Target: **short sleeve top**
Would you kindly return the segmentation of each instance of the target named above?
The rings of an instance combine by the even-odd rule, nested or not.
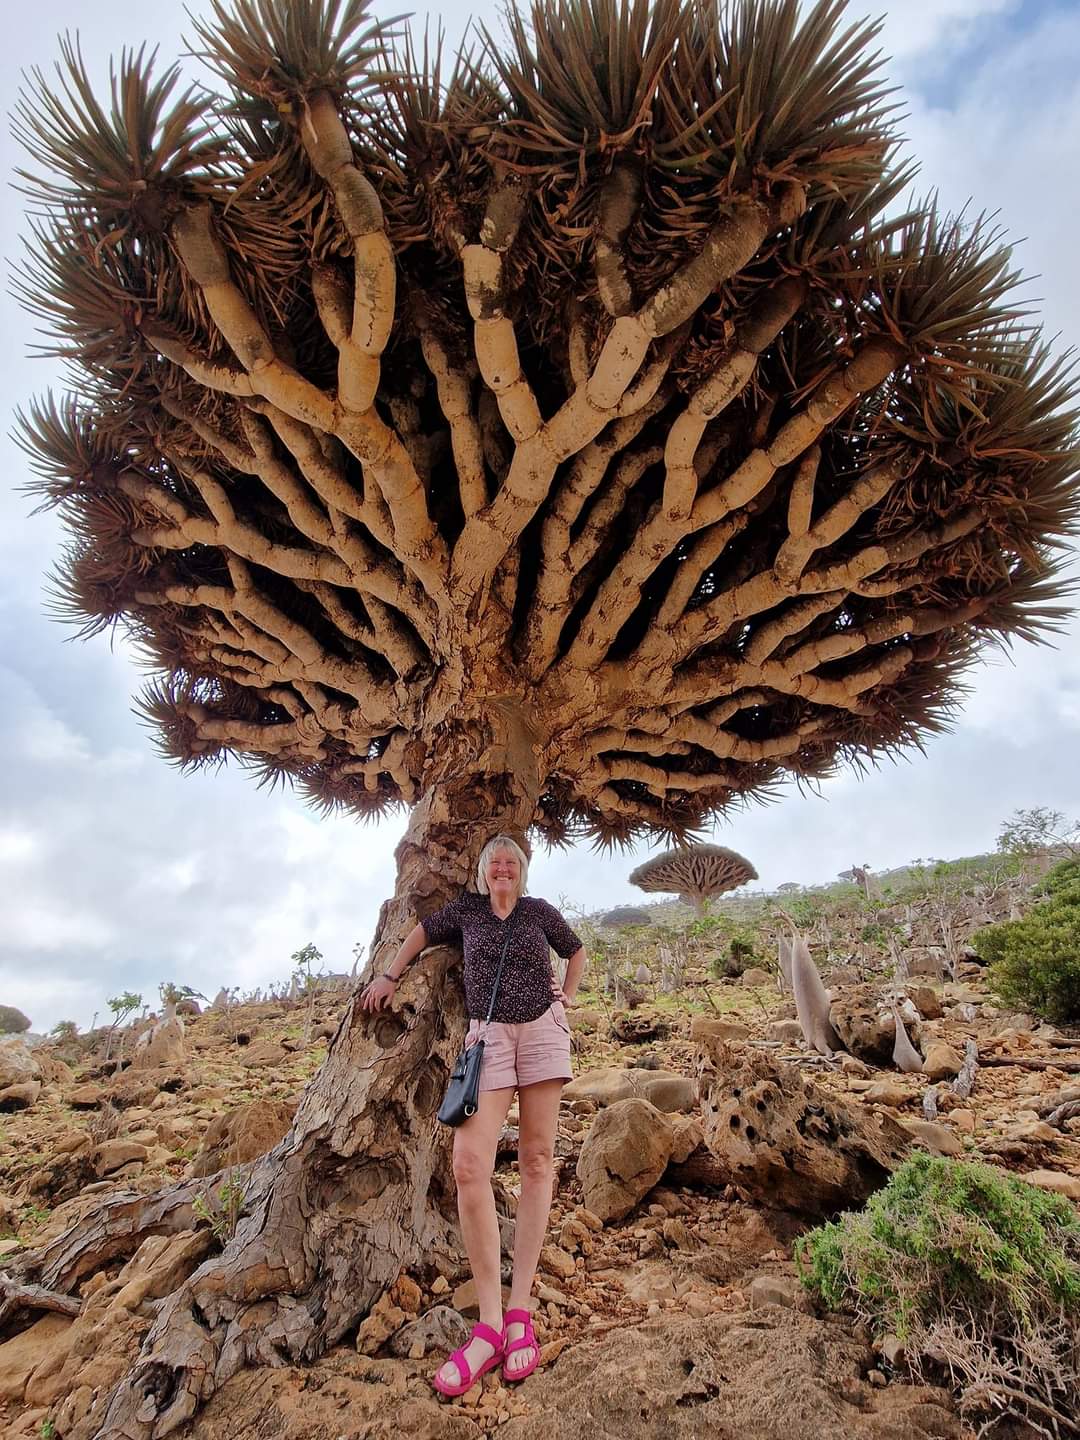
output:
[[[486,897],[470,891],[421,921],[429,945],[460,942],[463,948],[466,1002],[469,1018],[485,1020],[508,927],[511,935],[492,1020],[503,1023],[526,1023],[540,1017],[552,1005],[554,985],[549,947],[565,959],[581,948],[581,941],[554,906],[539,898],[522,896],[505,921],[496,915]]]

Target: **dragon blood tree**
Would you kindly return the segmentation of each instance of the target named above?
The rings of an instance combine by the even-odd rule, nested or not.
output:
[[[943,724],[965,669],[984,645],[1055,625],[1055,555],[1076,514],[1070,377],[1016,308],[1009,255],[984,228],[900,207],[893,104],[863,25],[846,26],[839,1],[745,0],[542,0],[450,67],[368,18],[363,0],[216,0],[195,26],[211,89],[179,93],[174,71],[156,80],[141,52],[121,59],[103,105],[69,44],[55,81],[38,74],[16,111],[35,219],[21,291],[75,374],[77,398],[40,403],[23,422],[41,501],[59,507],[72,535],[60,567],[62,602],[91,633],[119,623],[158,671],[141,703],[166,755],[190,769],[235,757],[263,782],[289,781],[318,806],[373,817],[404,804],[412,815],[372,951],[381,963],[413,923],[465,884],[481,844],[497,828],[560,842],[683,841],[731,801],[911,745]],[[346,1333],[405,1265],[446,1243],[454,1205],[435,1113],[464,1019],[451,951],[415,966],[392,1011],[368,1018],[351,1006],[287,1138],[245,1177],[245,1210],[234,1238],[163,1303],[132,1373],[69,1434],[164,1436],[243,1363],[314,1355]],[[37,1284],[60,1292],[146,1234],[190,1221],[191,1190],[111,1200],[22,1264]]]

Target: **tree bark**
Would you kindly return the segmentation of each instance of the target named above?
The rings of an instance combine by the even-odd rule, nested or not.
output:
[[[71,1434],[71,1440],[157,1440],[181,1427],[220,1385],[247,1364],[309,1361],[349,1333],[401,1271],[421,1258],[455,1250],[456,1218],[448,1133],[435,1118],[466,1025],[459,951],[435,946],[413,964],[389,1009],[370,1016],[360,1009],[358,990],[348,1004],[324,1063],[302,1098],[292,1129],[273,1151],[249,1168],[237,1232],[221,1253],[207,1260],[165,1301],[132,1370],[111,1396],[105,1395]],[[416,806],[398,851],[395,895],[382,906],[368,968],[381,969],[412,925],[469,886],[481,848],[494,833],[509,832],[521,841],[534,815],[540,781],[524,747],[507,746],[502,769],[482,757],[476,769],[435,782]],[[60,1288],[88,1272],[82,1242],[103,1254],[101,1215],[95,1211],[52,1245],[50,1280]],[[136,1197],[128,1196],[122,1223],[128,1245],[140,1228]],[[170,1210],[167,1192],[140,1200],[159,1225]],[[190,1215],[190,1197],[185,1195],[176,1212]]]

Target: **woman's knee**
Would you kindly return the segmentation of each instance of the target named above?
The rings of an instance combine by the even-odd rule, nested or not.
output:
[[[486,1153],[466,1143],[455,1145],[453,1156],[453,1173],[458,1186],[469,1186],[490,1181],[493,1169],[493,1159]]]
[[[519,1172],[523,1179],[538,1181],[546,1180],[551,1174],[553,1162],[553,1149],[551,1145],[524,1145],[519,1149],[518,1160]]]

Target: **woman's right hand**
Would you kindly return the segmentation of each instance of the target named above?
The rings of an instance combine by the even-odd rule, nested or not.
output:
[[[388,1007],[396,991],[397,981],[390,977],[384,975],[378,977],[368,985],[362,993],[360,1003],[362,1009],[368,1011],[375,1011]]]

